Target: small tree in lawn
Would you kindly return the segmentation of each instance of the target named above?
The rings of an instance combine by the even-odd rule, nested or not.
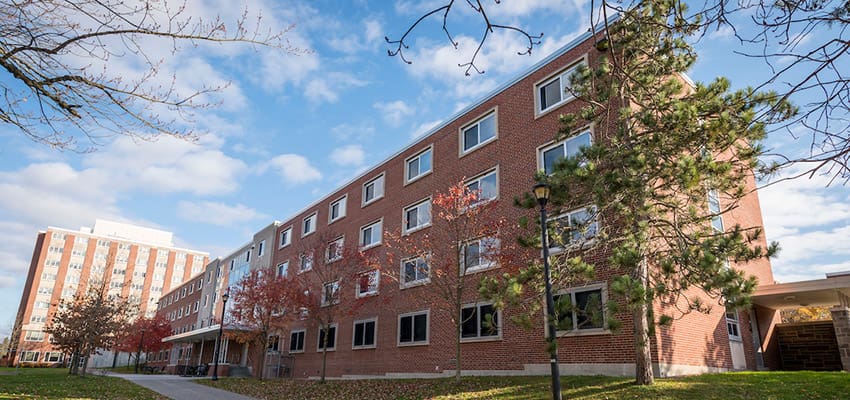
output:
[[[139,360],[142,353],[156,352],[170,346],[162,341],[162,339],[171,335],[172,330],[169,319],[168,321],[164,315],[157,315],[152,318],[138,318],[127,326],[117,338],[115,347],[116,351],[135,354],[136,360]]]
[[[656,324],[669,324],[676,315],[653,315],[655,300],[674,307],[672,312],[710,312],[711,306],[702,299],[707,295],[730,307],[746,307],[756,283],[754,278],[735,268],[729,268],[727,262],[743,263],[772,255],[777,246],[764,247],[760,226],[722,226],[721,216],[738,207],[750,189],[762,150],[757,143],[765,137],[765,125],[754,120],[760,112],[765,121],[780,121],[794,112],[788,104],[775,101],[775,95],[747,89],[731,92],[728,80],[721,79],[687,88],[681,76],[697,59],[687,40],[699,27],[672,10],[683,10],[683,3],[671,9],[666,0],[648,0],[623,13],[620,20],[605,28],[597,48],[604,53],[597,65],[582,67],[571,77],[570,94],[586,103],[581,112],[562,116],[556,140],[579,140],[593,123],[592,143],[586,140],[579,151],[549,165],[536,177],[552,185],[552,204],[565,210],[588,206],[605,219],[598,225],[608,253],[607,266],[620,274],[611,283],[611,290],[622,298],[633,316],[637,384],[652,384],[650,340]],[[578,254],[577,262],[589,261],[582,252]],[[526,205],[533,208],[535,201],[528,197]]]
[[[342,317],[353,314],[363,304],[363,300],[359,295],[352,299],[347,296],[352,293],[359,293],[361,283],[365,283],[367,287],[378,287],[380,280],[380,272],[376,264],[360,248],[356,241],[350,240],[346,243],[344,236],[326,232],[301,248],[296,276],[303,296],[300,306],[302,316],[316,323],[320,331],[320,347],[322,351],[320,382],[325,383],[327,360],[327,349],[335,346],[336,334],[334,325],[338,323]]]
[[[112,348],[117,335],[126,328],[128,321],[133,309],[127,299],[121,297],[108,295],[107,282],[97,282],[90,284],[86,293],[77,293],[70,302],[61,301],[56,313],[44,331],[52,336],[54,346],[71,355],[71,374],[78,375],[78,366],[82,358],[84,365],[79,374],[85,375],[88,356],[96,353],[99,348]]]
[[[263,379],[266,352],[269,342],[269,336],[272,332],[285,326],[291,321],[298,316],[304,295],[299,283],[287,275],[277,275],[274,270],[253,270],[235,285],[231,287],[232,307],[230,311],[231,323],[238,331],[236,335],[253,349],[255,376],[259,379]]]
[[[452,322],[455,334],[455,382],[461,381],[461,336],[463,325],[475,318],[481,318],[475,313],[464,315],[462,307],[469,297],[478,293],[478,284],[481,278],[469,273],[485,270],[498,264],[510,265],[505,247],[509,244],[499,238],[505,233],[505,221],[497,217],[493,210],[497,205],[497,200],[491,198],[495,188],[487,183],[479,183],[478,188],[470,186],[462,180],[442,192],[435,193],[431,204],[405,214],[402,232],[387,233],[390,250],[389,265],[382,265],[382,274],[399,282],[402,286],[427,282],[430,290],[416,291],[414,295],[421,296]],[[501,322],[496,320],[497,313],[484,316],[485,326],[480,329],[497,335]],[[434,227],[418,232],[410,232],[411,228],[429,224]]]

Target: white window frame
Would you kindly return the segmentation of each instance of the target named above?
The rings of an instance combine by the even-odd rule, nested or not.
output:
[[[382,172],[378,175],[374,177],[370,180],[364,183],[362,187],[361,207],[371,204],[380,199],[384,197],[385,192],[386,188],[385,181],[385,173]],[[367,189],[371,185],[373,186],[373,190],[374,198],[366,200]],[[380,180],[380,194],[377,194],[375,188],[378,187],[374,184]]]
[[[742,342],[743,340],[741,333],[740,319],[740,315],[738,310],[734,310],[725,309],[725,318],[727,330],[728,337],[730,341],[735,341]],[[732,332],[733,327],[737,334],[737,335]],[[729,318],[731,314],[732,318]]]
[[[292,241],[292,231],[293,229],[291,225],[286,228],[281,230],[280,235],[279,248],[283,248],[290,245]],[[287,239],[285,240],[282,239]]]
[[[305,237],[317,231],[317,212],[314,212],[307,216],[302,219],[301,230],[301,238]],[[311,230],[309,232],[305,232],[305,226],[308,220],[310,223]]]
[[[398,316],[396,338],[398,347],[405,347],[429,345],[430,343],[430,309],[423,310],[399,314]],[[418,341],[414,341],[415,337],[415,325],[411,325],[411,342],[401,342],[401,320],[406,317],[411,317],[411,322],[415,322],[415,317],[424,314],[426,317],[426,336],[425,340]]]
[[[314,258],[314,254],[311,252],[306,252],[299,255],[299,273],[306,272],[312,270],[313,265],[315,261]],[[309,265],[306,269],[304,264],[308,264],[304,261],[309,260]]]
[[[492,175],[496,176],[495,177],[495,195],[490,198],[477,198],[475,202],[470,204],[472,207],[480,205],[495,200],[499,198],[499,187],[500,185],[499,170],[498,166],[497,166],[465,181],[464,185],[469,191],[469,186],[477,182],[480,190],[482,180]]]
[[[467,337],[463,337],[463,319],[461,322],[461,327],[459,333],[461,342],[474,342],[487,341],[502,340],[502,335],[503,327],[501,310],[496,309],[492,302],[479,302],[475,303],[469,303],[461,306],[461,316],[464,309],[475,308],[475,311],[477,332],[476,336]],[[497,335],[482,336],[483,325],[480,317],[481,313],[481,308],[487,306],[492,307],[495,315],[496,321]]]
[[[374,270],[363,271],[357,275],[356,290],[356,297],[361,298],[370,296],[374,296],[378,294],[380,290],[380,280],[381,278],[380,269],[372,269]],[[365,275],[377,275],[373,278],[370,278],[370,283],[374,281],[374,289],[365,292],[361,291],[361,277]]]
[[[288,273],[290,261],[286,260],[282,262],[277,264],[276,269],[277,267],[277,276],[280,277],[288,277]],[[282,269],[283,273],[280,273]]]
[[[433,172],[434,164],[434,158],[433,145],[429,145],[415,154],[405,159],[403,166],[404,172],[403,170],[405,186],[426,176]],[[420,167],[416,176],[409,176],[409,164],[415,160],[419,160]],[[430,169],[422,171],[421,167],[421,162],[420,158],[428,152],[430,155]]]
[[[461,157],[474,151],[498,139],[499,135],[498,133],[499,129],[497,108],[495,108],[486,112],[472,122],[464,126],[459,129],[459,156]],[[481,123],[489,118],[493,118],[494,134],[493,136],[483,141],[480,140],[481,136]],[[466,137],[466,131],[476,126],[478,130],[477,140],[478,138],[478,143],[467,149],[465,141]]]
[[[548,76],[535,84],[534,86],[535,112],[536,116],[541,116],[569,102],[576,98],[571,93],[567,93],[566,89],[569,84],[569,78],[577,69],[581,65],[588,65],[586,60],[583,56],[581,59],[571,63],[562,69]],[[560,100],[551,104],[544,109],[540,92],[542,88],[557,80],[559,81],[559,91],[561,98]]]
[[[571,302],[575,303],[575,294],[583,292],[595,291],[599,290],[601,294],[600,300],[603,314],[602,327],[600,328],[576,329],[577,317],[573,312],[573,325],[574,329],[568,331],[558,330],[556,336],[560,337],[571,336],[597,335],[602,334],[611,334],[610,330],[606,328],[608,319],[608,314],[606,311],[606,305],[608,300],[607,293],[607,285],[605,282],[573,287],[557,291],[554,296],[571,295]],[[546,316],[543,317],[545,321]]]
[[[576,134],[556,142],[550,142],[537,148],[537,154],[538,170],[550,175],[552,172],[547,172],[545,162],[544,153],[555,148],[567,146],[568,142],[575,140],[585,134],[588,134],[590,139],[590,146],[594,143],[593,131],[592,127],[586,127],[576,131]],[[566,148],[564,151],[564,155],[566,155]]]
[[[40,352],[36,351],[25,350],[20,352],[20,362],[29,362],[33,363],[38,362],[40,354]]]
[[[362,226],[359,231],[358,244],[361,250],[364,250],[381,245],[382,244],[383,228],[383,217],[370,223]],[[378,229],[378,236],[377,241],[368,244],[364,244],[364,234],[366,229],[372,228],[372,233],[369,238],[374,238],[374,229],[377,225]]]
[[[333,330],[333,347],[329,347],[324,351],[330,352],[336,350],[339,338],[339,334],[338,323],[333,323],[329,325],[328,331]],[[323,351],[321,347],[322,345],[321,341],[321,337],[324,331],[320,325],[317,334],[317,352],[321,353]]]
[[[326,263],[330,263],[341,260],[343,258],[344,244],[344,236],[340,236],[335,239],[329,242],[326,247],[325,256]],[[336,245],[335,252],[331,254],[332,246]]]
[[[424,257],[415,256],[413,257],[409,257],[401,260],[400,265],[400,287],[403,289],[423,285],[430,283],[430,265],[428,262],[428,257],[422,258]],[[422,260],[428,268],[427,269],[427,276],[423,278],[418,279],[411,281],[406,281],[406,263],[411,261],[416,262],[418,260]]]
[[[329,204],[328,215],[328,225],[343,218],[346,216],[347,208],[347,193]],[[333,210],[335,205],[339,205],[339,215],[334,218],[333,214]]]
[[[357,320],[353,321],[352,328],[352,350],[369,349],[375,349],[377,345],[378,323],[378,317],[373,317],[371,318]],[[363,331],[364,343],[366,335],[365,325],[371,321],[374,325],[372,341],[373,343],[370,345],[361,344],[363,345],[356,345],[355,339],[356,337],[356,328],[358,324],[363,324]]]
[[[556,254],[562,252],[567,248],[584,247],[591,245],[595,242],[596,237],[599,233],[600,225],[598,210],[594,204],[570,210],[553,217],[549,219],[551,225],[564,219],[568,220],[568,228],[571,232],[570,240],[566,247],[556,244],[552,237],[549,233],[548,240],[549,249],[551,254]],[[593,216],[593,220],[588,227],[586,232],[582,233],[583,238],[578,241],[573,241],[572,234],[573,215],[586,210]],[[591,231],[593,231],[593,236],[584,236]]]
[[[341,296],[340,293],[340,280],[334,280],[334,281],[323,283],[321,292],[321,296],[320,303],[321,307],[327,307],[332,305],[339,304]],[[335,296],[335,298],[332,297],[330,301],[328,301],[327,291],[329,287],[333,288],[332,296]]]
[[[257,257],[261,257],[264,255],[265,247],[265,240],[263,240],[258,243],[258,251]]]
[[[494,249],[498,252],[500,249],[500,240],[495,237],[486,236],[477,239],[471,240],[463,244],[460,257],[461,263],[461,270],[465,274],[469,274],[491,269],[498,266],[498,262],[495,260],[487,260],[486,257],[482,257],[482,249]],[[469,268],[466,265],[466,253],[469,245],[473,243],[478,243],[479,264],[473,267]],[[486,245],[487,240],[495,242],[495,245]]]
[[[64,358],[64,353],[56,351],[48,351],[50,352],[45,352],[43,360],[45,361],[43,362],[57,363],[62,362]],[[54,354],[56,356],[54,360],[53,358]]]
[[[714,215],[711,219],[711,225],[714,231],[722,233],[725,230],[722,215],[720,214],[722,210],[720,202],[720,198],[719,193],[716,189],[712,188],[707,191],[707,198],[708,210],[710,214]]]
[[[304,349],[306,348],[306,329],[295,329],[290,331],[289,354],[304,353]],[[292,350],[292,344],[298,342],[293,341],[293,335],[297,334],[301,333],[302,340],[300,349]]]
[[[404,235],[406,235],[431,226],[432,222],[432,200],[430,196],[429,197],[403,208],[402,215],[402,231]],[[417,209],[417,222],[419,222],[419,216],[423,211],[423,207],[427,214],[428,219],[420,224],[408,228],[408,212]]]

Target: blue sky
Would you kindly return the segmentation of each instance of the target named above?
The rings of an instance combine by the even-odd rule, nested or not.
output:
[[[31,142],[6,126],[0,128],[0,278],[0,335],[7,335],[12,326],[37,232],[50,226],[78,229],[101,217],[175,232],[177,246],[208,251],[213,257],[226,254],[249,240],[251,234],[276,219],[283,220],[365,169],[391,155],[429,129],[588,29],[589,4],[581,0],[504,1],[490,12],[495,20],[527,28],[532,33],[545,32],[543,42],[530,57],[515,55],[524,48],[520,37],[503,32],[492,34],[477,62],[487,73],[468,76],[456,64],[468,60],[481,27],[461,2],[450,22],[461,49],[455,51],[440,33],[437,19],[429,21],[416,33],[406,54],[413,65],[388,56],[384,35],[397,39],[431,1],[305,1],[301,2],[192,0],[188,4],[190,13],[209,16],[221,14],[227,22],[236,19],[246,7],[253,14],[262,9],[263,22],[275,29],[297,24],[287,37],[293,45],[311,51],[297,55],[244,46],[186,45],[175,55],[161,43],[152,41],[147,48],[164,59],[162,80],[176,76],[180,90],[230,83],[213,101],[221,103],[216,108],[198,112],[190,126],[205,133],[195,145],[166,137],[154,142],[134,142],[123,137],[107,142],[95,153],[59,152]],[[784,281],[821,278],[825,272],[850,270],[850,199],[844,186],[827,187],[828,179],[819,177],[773,185],[760,192],[768,239],[780,241],[784,251],[773,263],[776,280]],[[720,30],[699,43],[700,59],[689,76],[702,82],[723,74],[737,87],[755,84],[767,74],[764,64],[731,53],[740,46],[728,30]],[[791,154],[806,154],[809,142],[793,142],[786,133],[770,137],[767,146]],[[140,73],[136,62],[111,60],[110,69],[128,77]]]

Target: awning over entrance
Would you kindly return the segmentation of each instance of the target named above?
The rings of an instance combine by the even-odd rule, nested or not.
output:
[[[752,297],[753,304],[777,310],[813,306],[835,306],[850,307],[850,272],[827,274],[827,278],[823,279],[776,284],[759,286]]]
[[[186,332],[179,334],[166,337],[162,339],[163,342],[180,343],[187,343],[205,341],[213,340],[214,341],[218,338],[219,325],[215,324],[207,327]]]

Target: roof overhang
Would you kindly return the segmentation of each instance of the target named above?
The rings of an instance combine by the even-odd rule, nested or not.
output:
[[[823,279],[766,285],[759,286],[752,297],[752,302],[757,305],[777,310],[813,306],[837,306],[850,307],[850,274],[835,274]]]
[[[218,336],[219,324],[206,327],[166,337],[162,339],[162,342],[170,342],[174,343],[187,342],[197,342],[209,340],[215,340]]]

